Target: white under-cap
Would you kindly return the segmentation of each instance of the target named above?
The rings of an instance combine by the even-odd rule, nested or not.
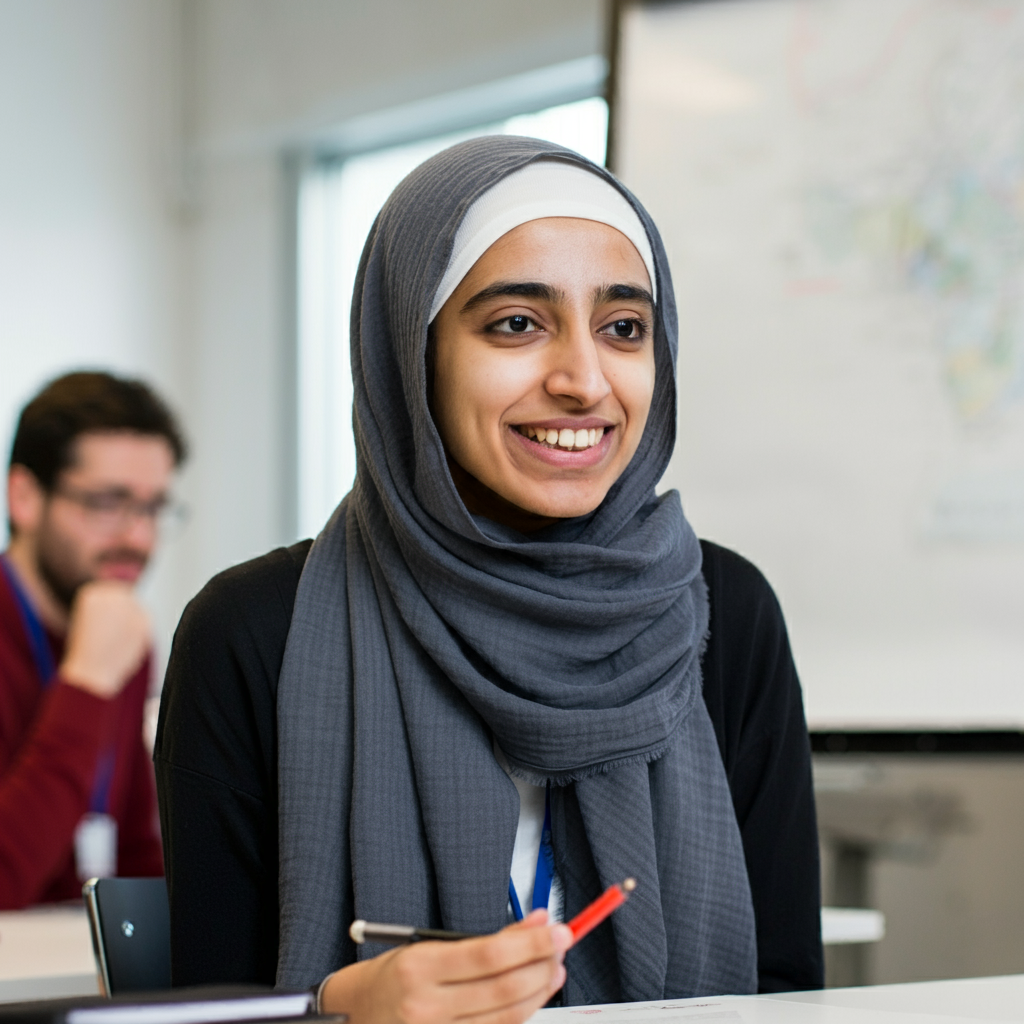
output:
[[[636,212],[623,195],[605,179],[579,165],[556,159],[537,160],[503,179],[473,202],[457,231],[449,264],[435,295],[429,317],[431,322],[473,265],[495,241],[519,225],[537,219],[552,217],[570,217],[601,222],[618,230],[632,242],[645,264],[654,294],[656,278],[653,254],[646,232]]]

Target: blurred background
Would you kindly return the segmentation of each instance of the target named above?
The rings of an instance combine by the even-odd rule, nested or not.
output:
[[[589,99],[559,130],[570,144],[604,157],[605,10],[599,0],[518,3],[314,0],[41,0],[1,0],[0,22],[0,447],[7,453],[16,412],[45,380],[69,368],[100,365],[143,375],[169,397],[184,420],[194,450],[179,487],[192,512],[188,529],[158,553],[148,586],[164,655],[183,604],[218,570],[316,531],[351,480],[351,454],[329,429],[347,425],[347,297],[344,281],[382,199],[406,171],[443,144],[424,141],[487,126],[524,132],[508,119]],[[344,168],[344,158],[371,151],[376,159]],[[313,226],[300,247],[297,227],[301,217]],[[300,251],[307,279],[298,285]],[[419,146],[379,153],[410,141]]]
[[[829,982],[853,984],[1024,971],[1024,549],[1024,59],[1024,3],[1019,0],[711,0],[703,4],[543,0],[0,0],[0,445],[7,454],[16,411],[49,378],[74,367],[105,367],[146,377],[176,406],[193,445],[178,491],[192,510],[187,529],[161,547],[146,585],[163,659],[184,603],[218,570],[318,531],[353,479],[347,314],[358,253],[381,202],[405,173],[432,153],[469,134],[505,132],[546,137],[610,165],[648,206],[664,234],[680,304],[680,441],[665,483],[679,488],[698,533],[739,550],[766,571],[786,610],[814,737],[826,902],[884,911],[885,938],[829,948]]]

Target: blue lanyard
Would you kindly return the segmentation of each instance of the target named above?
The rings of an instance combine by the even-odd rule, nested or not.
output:
[[[548,907],[554,869],[554,859],[551,838],[550,782],[547,787],[545,799],[545,814],[538,856],[531,908],[535,909]],[[509,886],[509,897],[515,919],[518,921],[523,919],[524,915],[514,884],[510,877]]]
[[[0,556],[0,565],[18,606],[42,689],[48,688],[57,673],[51,647],[43,624],[22,588],[6,556]],[[115,766],[115,751],[111,748],[104,752],[98,761],[93,791],[90,801],[90,810],[96,813],[108,813],[110,788]]]
[[[50,644],[43,625],[23,590],[5,556],[1,556],[0,564],[17,603],[41,684],[45,688],[49,686],[55,675],[56,669]]]
[[[109,813],[110,788],[116,760],[114,748],[109,748],[100,756],[97,766],[93,790],[90,800],[90,811],[97,813]]]

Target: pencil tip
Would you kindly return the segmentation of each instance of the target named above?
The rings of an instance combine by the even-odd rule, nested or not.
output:
[[[622,887],[627,893],[634,891],[637,885],[635,878],[630,877],[623,882]]]

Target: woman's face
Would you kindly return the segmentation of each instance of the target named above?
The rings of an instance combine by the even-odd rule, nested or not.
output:
[[[622,233],[604,224],[583,219],[547,218],[526,223],[505,234],[483,254],[439,312],[435,321],[434,416],[450,456],[473,477],[509,503],[537,516],[563,518],[584,515],[596,509],[635,453],[645,427],[654,389],[653,312],[650,277],[636,248]]]

